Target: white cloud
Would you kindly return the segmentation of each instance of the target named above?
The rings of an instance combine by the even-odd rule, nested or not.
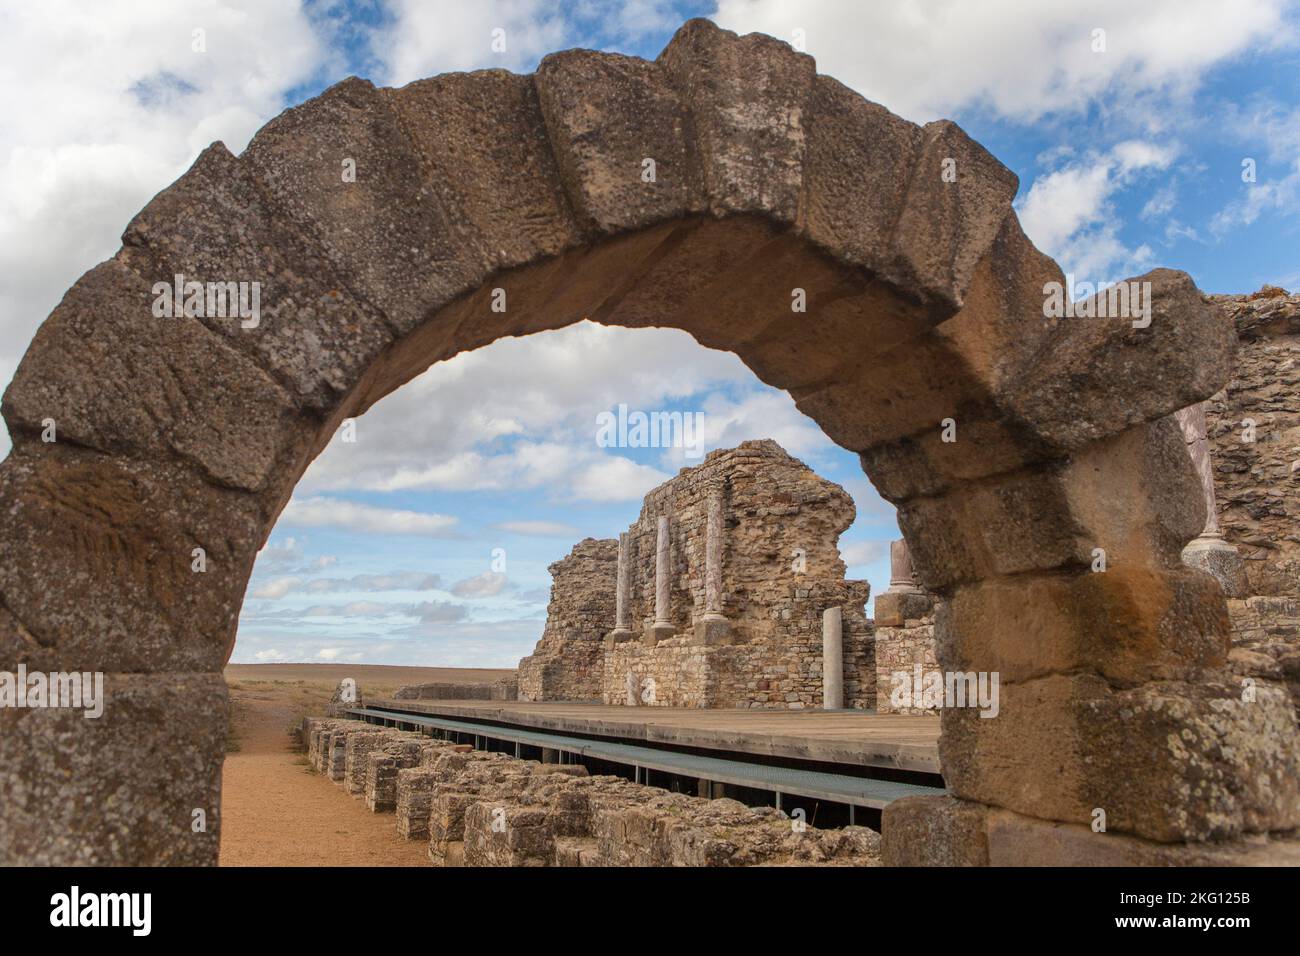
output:
[[[996,3],[973,3],[968,0],[880,0],[851,5],[838,0],[719,0],[716,22],[739,32],[764,32],[789,41],[797,28],[805,31],[808,52],[818,59],[818,68],[899,114],[920,123],[982,106],[1017,121],[1033,121],[1050,112],[1079,113],[1094,104],[1145,129],[1158,128],[1169,116],[1161,104],[1188,102],[1209,69],[1253,45],[1279,41],[1287,32],[1284,0],[1244,0],[1228,5],[1215,0],[1091,0],[1086,4],[1046,3],[1041,0],[1000,0]],[[1106,52],[1093,52],[1093,29],[1105,29]]]
[[[475,0],[469,3],[452,0],[394,0],[388,6],[393,18],[388,26],[372,38],[372,52],[381,64],[381,77],[387,85],[402,85],[437,73],[493,68],[527,71],[539,57],[565,46],[565,23],[559,11],[541,0]],[[504,50],[499,41],[494,49],[494,40],[504,40]]]
[[[577,501],[606,502],[639,500],[649,491],[669,478],[669,474],[622,457],[608,456],[600,460],[591,462],[571,478],[571,497]]]
[[[440,590],[443,586],[438,574],[400,571],[382,574],[365,573],[343,578],[318,578],[306,579],[294,576],[278,578],[260,586],[251,593],[252,597],[277,601],[291,593],[321,594],[326,593],[417,591]]]
[[[260,599],[277,600],[283,598],[302,583],[300,579],[292,577],[287,577],[274,580],[258,587],[251,592],[251,597]]]
[[[861,540],[849,542],[841,542],[839,550],[846,565],[851,566],[860,566],[870,564],[889,557],[889,548],[890,542],[886,540]]]
[[[277,648],[269,648],[257,651],[253,656],[257,662],[273,662],[285,660],[285,656]]]
[[[493,527],[506,532],[529,536],[574,538],[580,533],[577,529],[569,525],[558,522],[539,520],[522,520],[496,523]]]
[[[116,251],[124,225],[154,194],[179,176],[202,149],[217,139],[238,151],[260,125],[282,110],[285,95],[332,61],[302,7],[292,0],[175,2],[160,0],[101,0],[92,4],[49,0],[6,5],[0,15],[0,89],[7,91],[0,119],[0,275],[0,384],[7,383],[34,332],[79,275]],[[192,49],[194,29],[205,30],[205,52]]]
[[[556,499],[632,500],[668,476],[597,445],[597,415],[623,403],[640,410],[667,409],[686,397],[717,388],[762,389],[735,354],[701,348],[688,333],[671,329],[622,329],[581,322],[561,330],[502,340],[436,365],[378,403],[357,422],[357,442],[332,441],[300,481],[299,493],[344,489],[379,491],[420,490],[454,491],[547,489]],[[782,395],[791,410],[794,402]]]
[[[1132,185],[1140,176],[1169,167],[1178,151],[1173,145],[1132,140],[1121,142],[1105,153],[1092,153],[1036,179],[1025,196],[1016,206],[1027,237],[1061,264],[1064,270],[1088,281],[1115,280],[1141,272],[1149,265],[1153,254],[1148,246],[1128,247],[1118,235],[1124,222],[1112,200],[1120,191]]]
[[[465,620],[468,613],[464,606],[448,602],[437,601],[421,603],[412,609],[422,625],[435,624],[457,623]]]
[[[376,507],[327,497],[310,497],[290,500],[279,520],[289,526],[318,527],[333,527],[359,533],[443,537],[451,535],[459,519],[450,516]]]
[[[489,571],[476,576],[458,582],[451,587],[451,593],[459,597],[480,598],[499,595],[507,586],[508,580],[505,574]]]
[[[1295,216],[1300,210],[1300,107],[1265,101],[1239,114],[1232,122],[1233,131],[1243,142],[1258,145],[1258,154],[1242,158],[1252,160],[1255,168],[1255,182],[1241,182],[1241,194],[1228,202],[1210,219],[1209,232],[1220,239],[1230,231],[1253,224],[1263,213],[1272,212]]]

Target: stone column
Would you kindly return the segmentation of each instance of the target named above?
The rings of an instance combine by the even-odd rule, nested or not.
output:
[[[722,573],[724,546],[724,496],[721,488],[714,488],[710,494],[707,507],[705,557],[705,611],[694,626],[697,643],[710,644],[726,643],[730,630],[729,624],[722,613]]]
[[[669,519],[667,515],[659,515],[657,527],[655,582],[656,586],[654,623],[645,631],[644,643],[652,647],[660,641],[673,636],[674,629],[670,619],[671,549],[669,534]]]
[[[912,569],[910,555],[905,540],[899,539],[890,542],[890,582],[886,593],[921,593],[921,589],[915,585]]]
[[[838,606],[827,608],[823,613],[823,710],[837,710],[844,708],[842,629],[842,609]]]
[[[615,627],[606,637],[606,644],[621,643],[632,639],[634,634],[630,627],[628,605],[629,599],[631,568],[630,553],[630,537],[627,531],[619,534],[616,577],[616,616]]]
[[[877,596],[874,607],[874,620],[877,627],[902,627],[905,621],[926,616],[933,610],[933,597],[915,584],[911,566],[910,553],[904,539],[891,541],[890,548],[891,574],[889,586],[885,592]]]
[[[1228,597],[1246,597],[1249,591],[1244,561],[1234,547],[1224,539],[1218,523],[1212,463],[1205,410],[1205,402],[1176,411],[1175,417],[1180,427],[1203,490],[1207,516],[1204,527],[1200,534],[1184,548],[1182,558],[1185,564],[1207,572],[1217,579]]]

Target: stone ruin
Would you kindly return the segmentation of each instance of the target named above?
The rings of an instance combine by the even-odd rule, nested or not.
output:
[[[938,662],[944,669],[1001,674],[1001,712],[990,721],[969,708],[943,708],[940,758],[948,796],[899,799],[884,811],[884,848],[895,863],[1198,861],[1203,845],[1244,848],[1300,828],[1300,728],[1284,681],[1243,678],[1229,659],[1233,635],[1223,588],[1180,558],[1206,524],[1204,492],[1173,413],[1211,398],[1229,383],[1239,335],[1186,273],[1158,268],[1132,280],[1147,284],[1149,315],[1062,319],[1045,308],[1045,287],[1065,288],[1063,271],[1026,238],[1013,206],[1018,177],[950,121],[915,125],[867,101],[780,40],[690,20],[654,60],[579,49],[548,55],[530,76],[495,70],[433,77],[391,90],[351,77],[266,123],[237,157],[218,142],[128,223],[118,252],[80,277],[37,331],[2,400],[13,449],[0,467],[0,667],[104,673],[105,719],[88,721],[64,708],[0,710],[0,863],[216,864],[219,846],[220,784],[229,696],[223,678],[252,564],[306,468],[339,428],[434,363],[503,338],[567,326],[586,315],[611,326],[681,328],[706,347],[730,351],[859,459],[880,494],[896,506],[918,584],[943,598],[933,617]],[[1294,554],[1265,485],[1288,452],[1281,441],[1256,458],[1221,457],[1239,472],[1221,527],[1246,529],[1245,548],[1271,552],[1248,581],[1284,574]],[[180,274],[201,282],[261,281],[261,320],[255,329],[209,314],[154,316],[155,288]],[[657,667],[659,640],[688,626],[670,580],[664,618],[652,620],[655,647],[617,642],[614,652]],[[356,182],[340,183],[339,156],[357,159]],[[207,831],[190,829],[193,809],[208,809]],[[1108,814],[1104,838],[1090,829],[1098,806]],[[1260,349],[1257,360],[1281,368],[1282,353]],[[802,290],[807,313],[791,313],[792,290]],[[1278,423],[1286,404],[1259,394]],[[655,180],[641,178],[645,157],[656,158]],[[1096,551],[1107,554],[1106,574],[1091,571]]]
[[[1211,297],[1238,336],[1233,374],[1225,389],[1203,402],[1174,413],[1201,484],[1207,518],[1199,535],[1183,548],[1182,561],[1215,577],[1226,596],[1233,644],[1227,658],[1232,670],[1244,678],[1285,683],[1300,715],[1300,297],[1268,286],[1252,295]],[[895,706],[889,695],[892,674],[938,670],[934,626],[937,598],[914,585],[905,543],[893,542],[891,588],[875,602],[875,650],[877,662],[878,712],[928,713],[938,708],[915,705]]]
[[[821,707],[874,708],[876,679],[871,626],[863,610],[870,590],[866,582],[847,580],[837,541],[856,516],[852,499],[839,485],[819,477],[773,441],[763,439],[712,453],[647,494],[638,520],[616,540],[586,539],[552,567],[553,583],[545,630],[533,654],[520,662],[518,673],[521,700],[597,700],[607,704],[798,709]]]
[[[397,831],[405,839],[427,843],[430,864],[445,866],[545,867],[550,866],[880,866],[881,836],[865,826],[821,830],[772,807],[751,808],[733,799],[697,797],[631,782],[618,776],[591,776],[583,765],[558,763],[556,751],[544,751],[545,761],[527,760],[356,720],[307,717],[298,735],[314,772],[339,785],[374,813],[392,813]]]

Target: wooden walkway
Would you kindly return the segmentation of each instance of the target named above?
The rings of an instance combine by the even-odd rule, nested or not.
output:
[[[656,707],[633,707],[575,703],[367,699],[364,706],[551,730],[565,733],[731,752],[757,754],[837,764],[871,766],[938,774],[939,718],[927,716],[880,715],[859,711],[806,711],[710,710]]]

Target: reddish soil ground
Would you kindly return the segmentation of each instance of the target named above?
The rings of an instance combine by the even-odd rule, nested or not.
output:
[[[334,674],[323,675],[316,665],[235,665],[227,669],[232,705],[231,747],[224,764],[222,785],[221,866],[429,866],[424,841],[409,842],[398,836],[393,814],[374,814],[341,787],[313,773],[301,753],[294,750],[287,730],[308,713],[321,714],[334,688]],[[512,672],[422,668],[382,668],[385,683],[368,682],[354,665],[346,676],[355,676],[364,694],[382,696],[400,684],[436,680],[493,680]],[[284,674],[264,671],[260,668],[295,669]]]

